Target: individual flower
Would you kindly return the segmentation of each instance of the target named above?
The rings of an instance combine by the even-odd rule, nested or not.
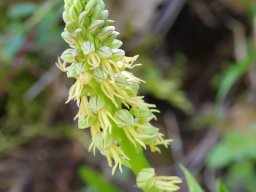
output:
[[[180,189],[181,188],[177,185],[180,184],[182,182],[181,179],[175,176],[156,176],[155,171],[153,168],[148,168],[141,170],[137,177],[137,186],[142,189],[150,189],[154,188],[162,190],[171,191],[176,191]]]

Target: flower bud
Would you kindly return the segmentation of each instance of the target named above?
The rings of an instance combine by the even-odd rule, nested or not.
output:
[[[100,82],[105,81],[108,77],[107,73],[105,73],[103,69],[99,68],[97,68],[93,70],[93,76],[96,80]]]
[[[68,2],[65,2],[64,8],[67,13],[68,13],[68,11],[71,5],[70,2],[66,1]],[[67,0],[63,0],[65,1]]]
[[[65,31],[61,33],[62,38],[72,47],[75,45],[75,39],[74,38],[69,32]]]
[[[106,46],[104,46],[100,47],[97,51],[97,53],[98,53],[100,57],[104,58],[108,58],[112,56],[112,52],[110,48]]]
[[[123,50],[119,49],[112,49],[112,55],[111,59],[114,61],[118,61],[122,59],[125,55],[125,52]]]
[[[111,43],[112,43],[115,38],[116,40],[116,38],[120,33],[116,31],[113,31],[107,38],[107,42],[106,43],[111,45]]]
[[[72,33],[76,28],[75,26],[76,26],[75,22],[74,21],[70,21],[69,19],[69,21],[66,25],[66,27],[65,27],[68,32]]]
[[[156,176],[153,168],[143,168],[138,175],[136,180],[137,182],[137,186],[142,189],[150,189],[154,188],[158,189],[162,191],[176,191],[180,189],[180,188],[177,184],[181,183],[181,179],[177,177],[173,176]]]
[[[81,0],[74,0],[73,2],[75,10],[76,8],[77,13],[79,13],[83,11],[83,6],[81,2]]]
[[[128,126],[132,126],[134,123],[134,118],[130,113],[129,111],[125,109],[121,109],[121,110],[116,111],[114,117],[117,123],[117,124],[120,128],[124,128]]]
[[[102,10],[102,6],[99,4],[98,3],[94,9],[92,17],[91,15],[91,20],[94,20],[99,19],[99,16]]]
[[[78,23],[81,25],[83,25],[86,20],[86,18],[89,12],[85,10],[86,11],[84,11],[79,14]]]
[[[100,19],[105,20],[108,18],[109,14],[108,10],[105,10],[101,11],[99,18],[100,16]]]
[[[136,179],[137,185],[140,188],[145,189],[149,189],[153,187],[155,172],[153,168],[145,168],[141,170]]]
[[[105,21],[105,25],[108,26],[110,26],[116,21],[112,20],[109,19]],[[118,33],[118,32],[117,31],[117,33]]]
[[[69,10],[69,14],[74,21],[76,21],[77,20],[79,15],[77,14],[79,14],[74,6],[75,5],[71,5],[70,9]]]
[[[62,60],[68,63],[75,63],[76,61],[76,50],[74,49],[67,49],[62,53],[61,58]]]
[[[99,0],[89,0],[86,4],[85,9],[86,11],[93,12],[93,8],[96,4],[98,1]]]
[[[62,17],[64,22],[67,23],[71,20],[66,11],[64,11]]]
[[[113,26],[108,26],[104,27],[98,35],[98,38],[102,41],[103,41],[109,37],[115,29],[115,27]]]
[[[79,28],[75,30],[74,33],[75,39],[78,41],[76,42],[81,42],[84,38],[83,37],[83,33],[81,28]]]
[[[97,95],[96,96],[92,96],[89,101],[89,106],[90,110],[94,113],[98,113],[99,111],[105,107],[105,102],[103,98],[101,96]]]
[[[122,42],[122,41],[115,39],[114,39],[111,44],[111,48],[113,49],[117,49],[121,47],[123,43]]]
[[[87,41],[83,43],[81,48],[82,48],[83,53],[86,55],[90,53],[95,51],[94,43],[91,41]]]
[[[90,25],[88,28],[88,31],[91,33],[95,32],[96,30],[104,24],[104,20],[94,20]]]

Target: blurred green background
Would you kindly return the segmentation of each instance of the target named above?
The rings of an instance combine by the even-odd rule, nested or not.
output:
[[[133,72],[148,82],[141,87],[141,92],[149,102],[156,103],[161,112],[158,116],[158,120],[154,122],[166,135],[174,140],[170,149],[163,150],[162,155],[147,154],[148,158],[160,173],[168,175],[178,175],[184,177],[177,165],[183,164],[196,178],[205,191],[216,191],[215,184],[219,178],[232,192],[254,192],[256,187],[256,110],[255,106],[256,82],[256,4],[249,0],[128,0],[105,0],[112,19],[116,20],[116,26],[121,35],[127,55],[140,55],[139,62],[144,65]],[[127,170],[112,177],[104,157],[97,153],[96,156],[88,152],[90,137],[89,133],[78,129],[74,119],[77,109],[74,103],[64,104],[72,81],[58,71],[55,65],[57,58],[67,47],[60,35],[64,27],[62,19],[63,0],[0,0],[0,151],[0,192],[89,192],[122,191],[133,192],[140,191],[134,186],[135,180],[131,173]],[[184,181],[181,192],[189,189]]]

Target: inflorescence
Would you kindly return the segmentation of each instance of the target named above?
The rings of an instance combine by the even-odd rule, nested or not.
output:
[[[79,109],[75,119],[78,119],[78,127],[81,129],[90,129],[92,140],[89,150],[95,152],[97,148],[107,159],[109,165],[112,169],[113,175],[117,167],[122,171],[122,165],[129,165],[129,159],[123,150],[115,133],[116,128],[122,130],[136,149],[144,148],[145,149],[149,148],[152,152],[160,152],[159,145],[168,146],[171,140],[163,138],[163,134],[158,129],[149,122],[156,118],[153,112],[158,112],[153,104],[149,104],[144,101],[142,96],[138,96],[139,84],[144,81],[134,76],[130,69],[141,65],[136,63],[138,56],[130,57],[125,56],[125,52],[121,49],[122,41],[115,39],[119,34],[112,25],[114,20],[108,19],[109,14],[105,7],[103,0],[64,0],[65,4],[63,18],[66,25],[61,37],[69,44],[70,48],[64,51],[56,64],[70,78],[74,78],[75,82],[70,89],[68,101],[75,100]],[[180,179],[176,178],[175,182],[171,179],[167,179],[162,186],[167,186],[162,188],[168,189],[168,185],[173,190],[177,190],[175,183],[179,183]],[[155,183],[163,183],[157,179],[153,179]],[[155,187],[152,182],[147,186]],[[152,176],[150,181],[154,178],[159,178]],[[141,174],[146,174],[143,170]]]

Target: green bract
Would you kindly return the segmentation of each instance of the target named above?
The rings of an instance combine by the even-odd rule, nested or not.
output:
[[[154,169],[142,169],[149,166],[139,149],[142,147],[145,149],[149,148],[154,152],[160,152],[159,145],[163,145],[167,147],[170,141],[163,138],[163,134],[159,133],[159,129],[152,126],[150,120],[155,117],[152,112],[155,112],[154,105],[144,102],[143,97],[137,95],[139,89],[139,85],[142,80],[134,76],[132,72],[127,71],[141,64],[134,64],[139,56],[129,57],[125,56],[125,52],[121,48],[122,42],[116,38],[119,34],[112,25],[113,21],[108,19],[109,14],[105,7],[103,0],[64,0],[65,4],[64,6],[63,19],[66,25],[64,31],[61,35],[65,41],[69,44],[70,48],[64,51],[61,56],[63,63],[59,59],[57,66],[71,78],[75,79],[74,85],[70,88],[68,102],[72,100],[76,101],[79,109],[76,117],[78,120],[78,127],[81,129],[90,129],[92,142],[89,149],[95,151],[97,148],[107,159],[108,165],[112,167],[113,174],[118,166],[121,171],[123,165],[130,167],[137,174],[142,170],[138,176],[137,181],[138,186],[146,192],[146,188],[156,187],[161,184],[170,188],[170,181],[165,185],[164,181],[157,182]],[[140,162],[138,166],[134,166],[137,156],[144,162]],[[174,182],[172,189],[173,191],[178,189]]]

